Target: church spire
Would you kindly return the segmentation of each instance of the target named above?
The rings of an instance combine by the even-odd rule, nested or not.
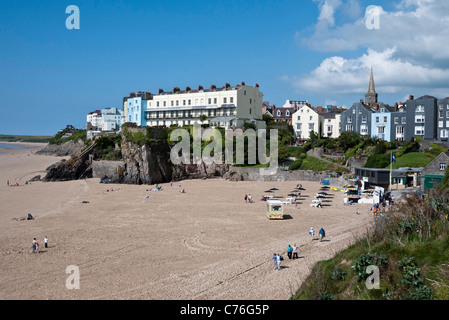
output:
[[[369,84],[368,93],[375,93],[375,88],[373,74],[373,69],[371,66],[371,71]]]
[[[378,103],[378,95],[375,91],[374,79],[373,74],[373,69],[371,66],[371,71],[369,85],[368,91],[365,95],[365,104],[373,106]]]

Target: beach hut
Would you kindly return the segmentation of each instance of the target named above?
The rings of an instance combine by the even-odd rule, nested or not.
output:
[[[271,220],[275,219],[276,220],[284,219],[283,218],[283,204],[281,201],[277,200],[268,200],[267,203],[267,217]]]

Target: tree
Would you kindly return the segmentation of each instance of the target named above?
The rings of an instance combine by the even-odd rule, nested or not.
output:
[[[203,123],[203,122],[207,120],[207,116],[205,114],[201,114],[199,118],[201,122],[202,125]]]

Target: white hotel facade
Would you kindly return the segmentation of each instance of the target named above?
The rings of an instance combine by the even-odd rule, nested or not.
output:
[[[242,128],[246,122],[255,124],[260,129],[265,129],[266,125],[262,118],[262,109],[263,95],[259,90],[259,85],[247,86],[243,81],[240,85],[232,86],[228,84],[219,88],[213,85],[206,89],[201,86],[194,90],[188,87],[182,91],[178,88],[174,88],[171,92],[165,92],[160,89],[157,95],[149,95],[147,100],[142,100],[142,106],[146,106],[145,115],[145,121],[147,126],[167,126],[176,125],[180,126],[193,125],[194,123],[207,124],[227,128]],[[204,115],[206,119],[202,122],[199,118]]]

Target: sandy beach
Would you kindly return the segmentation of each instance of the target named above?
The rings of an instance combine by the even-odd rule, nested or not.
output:
[[[210,299],[237,300],[287,300],[307,276],[315,262],[330,258],[364,233],[372,218],[369,204],[343,206],[344,193],[327,190],[330,195],[322,209],[309,206],[321,186],[316,182],[232,182],[221,179],[207,180],[191,180],[162,184],[163,191],[150,191],[154,186],[100,184],[98,178],[66,182],[36,182],[26,185],[27,180],[37,175],[45,175],[45,168],[63,158],[33,154],[45,144],[21,144],[25,149],[0,148],[0,299],[132,299],[171,300],[175,299],[196,300]],[[286,219],[277,222],[266,218],[266,203],[258,200],[266,190],[275,187],[279,189],[276,194],[285,198],[299,183],[303,185],[302,198],[299,205],[285,205]],[[80,289],[66,289],[66,267],[76,265],[80,272]],[[322,226],[326,231],[325,241],[312,240],[308,233],[311,226],[317,232]],[[287,246],[297,243],[299,259],[290,261],[287,257]],[[281,270],[274,270],[273,252],[281,253],[285,259],[281,264]],[[42,245],[39,255],[31,251],[33,237]],[[245,203],[242,196],[246,193],[253,195],[256,203]],[[26,217],[30,212],[35,220],[18,220]],[[48,248],[44,248],[44,236],[48,236]],[[19,186],[7,186],[8,179],[12,185],[18,182]],[[354,214],[357,208],[361,215]]]

